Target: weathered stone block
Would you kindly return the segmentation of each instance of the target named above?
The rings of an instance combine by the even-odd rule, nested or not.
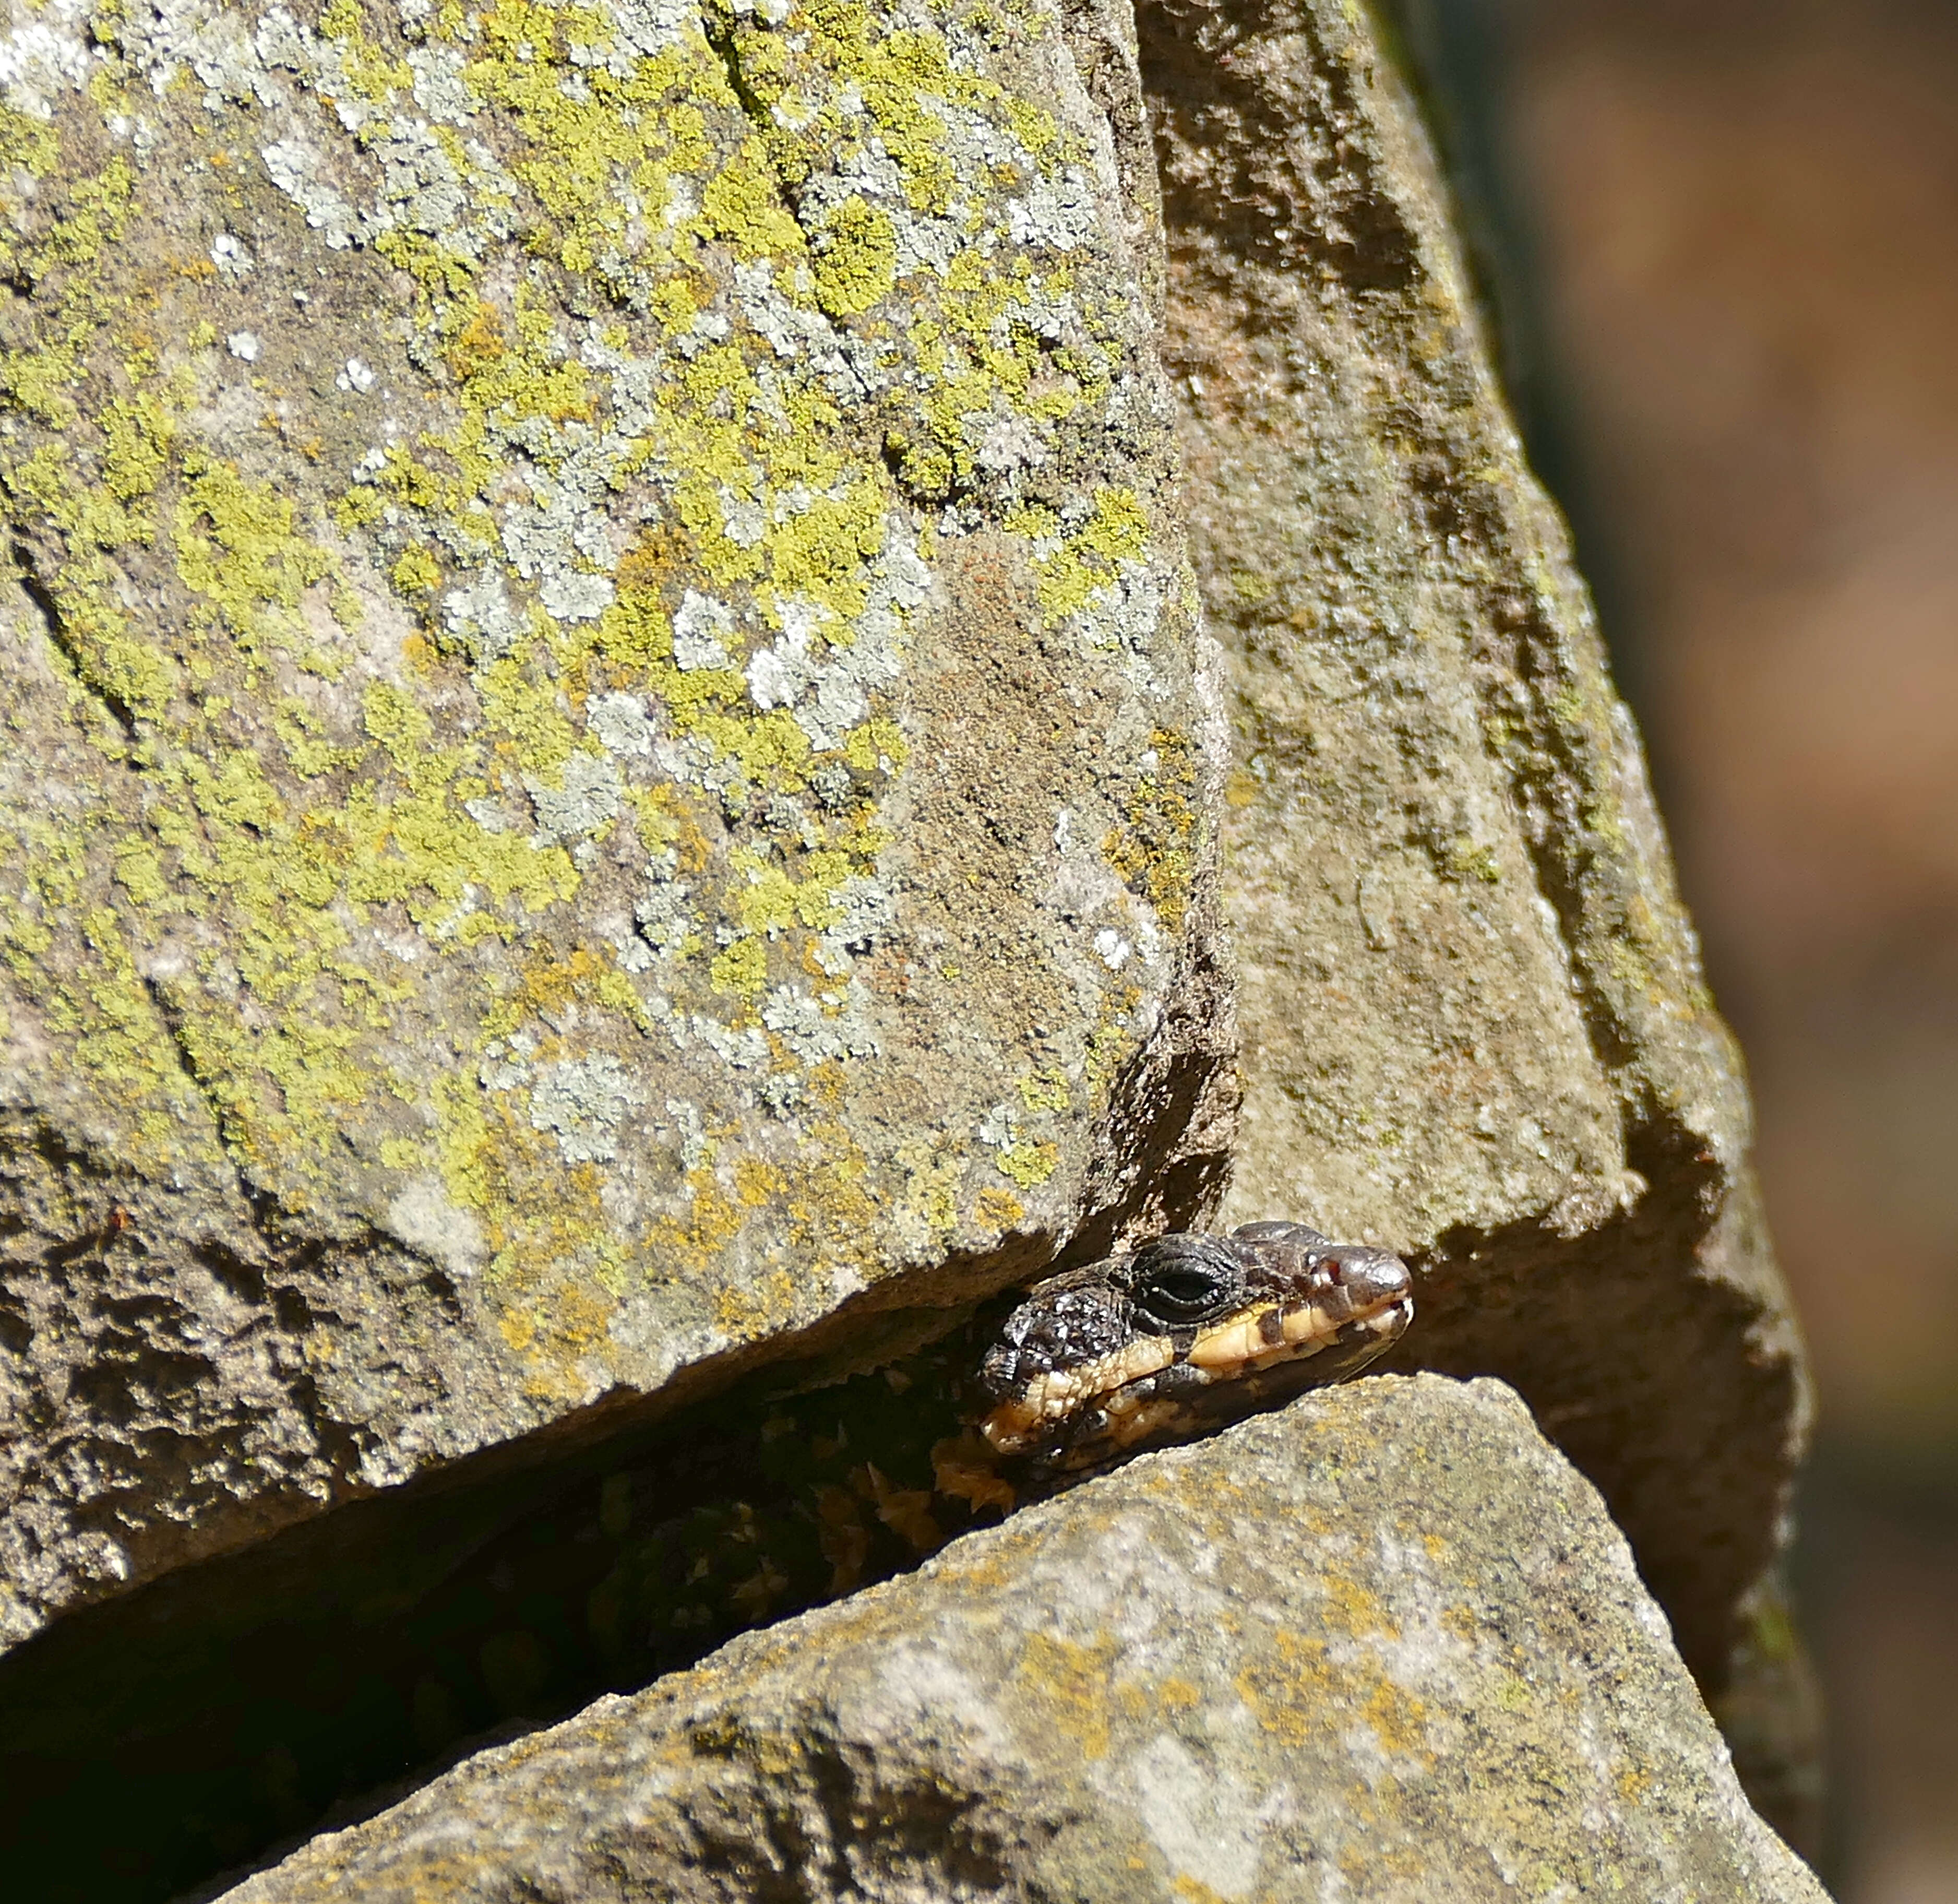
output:
[[[1706,988],[1630,718],[1617,698],[1564,529],[1530,474],[1497,388],[1425,139],[1362,11],[1339,0],[1155,0],[1140,8],[1142,69],[1156,128],[1169,256],[1166,352],[1180,400],[1194,553],[1210,622],[1228,651],[1236,762],[1227,790],[1225,896],[1238,977],[1245,1100],[1228,1218],[1292,1213],[1418,1261],[1420,1318],[1402,1364],[1503,1376],[1607,1495],[1697,1674],[1717,1686],[1736,1636],[1737,1608],[1777,1548],[1808,1409],[1798,1339],[1757,1204],[1741,1063]]]
[[[226,1894],[230,1904],[520,1899],[986,1897],[989,1899],[1484,1899],[1589,1894],[1823,1904],[1814,1879],[1747,1807],[1715,1731],[1598,1500],[1500,1385],[1424,1377],[1367,1380],[1132,1467],[958,1543],[916,1575],[731,1644],[699,1668],[470,1761],[388,1813],[326,1838]]]
[[[860,1363],[1076,1241],[1200,1208],[1221,1165],[1227,1011],[1209,963],[1215,719],[1172,489],[1171,412],[1155,354],[1153,220],[1123,198],[1114,138],[1050,7],[874,3],[223,6],[20,8],[5,44],[0,482],[17,585],[0,608],[6,749],[0,769],[1,1639],[19,1640],[55,1611],[483,1448],[631,1405],[851,1309],[828,1340]],[[1139,124],[1127,48],[1101,71]]]

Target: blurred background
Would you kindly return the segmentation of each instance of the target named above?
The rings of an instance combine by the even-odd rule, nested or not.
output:
[[[1821,1412],[1794,1581],[1830,1706],[1830,1749],[1822,1873],[1843,1904],[1958,1904],[1958,0],[1401,0],[1399,24],[1450,157],[1534,461],[1571,517],[1623,689],[1638,714],[1716,993],[1749,1053],[1769,1209],[1813,1351]]]

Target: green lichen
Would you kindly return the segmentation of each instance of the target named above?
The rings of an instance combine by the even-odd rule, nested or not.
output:
[[[297,612],[307,590],[337,574],[332,555],[299,530],[293,503],[266,484],[248,481],[234,464],[192,449],[178,459],[180,498],[173,512],[176,575],[198,602],[194,614],[216,616],[236,649],[251,656],[274,640],[303,654],[310,645],[297,623]],[[160,434],[150,439],[154,451],[153,483],[168,465]]]
[[[1500,860],[1494,847],[1465,836],[1449,842],[1442,869],[1446,876],[1458,879],[1472,879],[1491,885],[1500,882],[1502,876]]]
[[[998,1167],[1001,1172],[1025,1190],[1031,1190],[1050,1180],[1060,1164],[1059,1146],[1050,1142],[1022,1142],[1004,1148],[999,1155]]]
[[[926,1168],[867,1158],[844,1113],[857,1051],[821,1042],[860,977],[841,933],[895,841],[888,798],[911,752],[889,694],[933,537],[918,509],[955,502],[1019,540],[1051,620],[1083,610],[1149,553],[1144,504],[1117,486],[1075,508],[1060,455],[1047,493],[994,496],[985,444],[1095,430],[1129,347],[1133,299],[1075,230],[1052,244],[1000,241],[1015,196],[1088,163],[1082,142],[992,74],[998,47],[1057,29],[1044,15],[937,7],[901,27],[854,0],[813,0],[784,25],[719,8],[645,51],[607,8],[449,0],[413,32],[455,90],[429,117],[396,15],[334,0],[293,24],[275,115],[242,82],[157,92],[103,14],[97,76],[51,120],[0,114],[10,188],[3,243],[31,299],[32,337],[0,363],[0,487],[48,602],[52,639],[104,775],[72,790],[86,814],[61,831],[10,815],[0,854],[27,873],[0,908],[0,955],[109,1098],[131,1106],[159,1169],[177,1153],[193,1095],[247,1176],[293,1210],[374,1205],[391,1174],[432,1169],[483,1230],[507,1339],[545,1392],[599,1348],[619,1296],[675,1257],[713,1272],[762,1212],[812,1281],[881,1268],[897,1182],[926,1232],[1019,1223],[1025,1209],[957,1149]],[[524,1095],[594,1054],[730,1037],[801,1120],[763,1157],[727,1091],[667,1209],[622,1236],[602,1204],[603,1158],[572,1160]],[[325,260],[356,303],[375,258],[401,274],[358,322],[330,299],[313,308],[303,388],[267,296],[264,350],[235,343],[237,273],[273,287],[279,248]],[[1135,884],[1174,922],[1189,873],[1173,765],[1149,782],[1124,824]],[[657,949],[599,936],[580,909],[588,881],[647,866],[688,908]],[[176,166],[236,230],[279,232],[255,265],[218,249],[146,182],[145,165]],[[271,163],[288,135],[363,204],[343,249],[322,248],[321,181]],[[462,1042],[433,1076],[413,1062],[431,995]],[[1000,1164],[1022,1190],[1054,1175],[1058,1146],[1025,1139]],[[890,394],[863,407],[825,363],[846,343]],[[1022,1087],[1030,1113],[1066,1113],[1082,1088],[1057,1070]],[[723,1319],[733,1333],[770,1326],[801,1291],[788,1292]],[[840,182],[874,159],[896,189]],[[119,131],[144,114],[155,156]]]
[[[854,194],[827,216],[819,233],[813,261],[816,293],[824,309],[837,317],[857,316],[888,298],[896,280],[897,249],[895,230],[889,217]]]
[[[1017,512],[1009,524],[1033,540],[1039,551],[1034,559],[1041,608],[1050,623],[1057,623],[1085,608],[1095,594],[1117,578],[1122,562],[1141,560],[1148,546],[1148,521],[1140,502],[1132,493],[1104,486],[1096,490],[1091,512],[1071,529],[1054,509],[1030,506]]]
[[[1180,926],[1187,911],[1196,863],[1197,818],[1195,753],[1189,736],[1174,730],[1158,727],[1152,733],[1148,769],[1139,778],[1120,827],[1110,831],[1101,842],[1104,856],[1133,891],[1149,900],[1160,917],[1172,928]]]
[[[1065,1073],[1052,1069],[1022,1078],[1017,1088],[1027,1110],[1034,1113],[1064,1113],[1070,1108],[1073,1098]]]

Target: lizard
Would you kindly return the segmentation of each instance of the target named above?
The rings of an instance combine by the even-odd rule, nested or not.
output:
[[[1098,1472],[1138,1452],[1195,1436],[1358,1373],[1397,1342],[1412,1317],[1411,1278],[1405,1264],[1385,1250],[1335,1242],[1301,1222],[1268,1221],[1243,1224],[1227,1235],[1173,1232],[1128,1253],[1057,1274],[1034,1285],[1000,1325],[970,1380],[978,1405],[966,1433],[933,1449],[938,1488],[984,1506],[1006,1506]]]

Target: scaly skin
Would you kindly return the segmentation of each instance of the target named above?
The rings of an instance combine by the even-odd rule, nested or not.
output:
[[[1227,1236],[1170,1234],[1128,1254],[1057,1275],[1038,1285],[1006,1320],[976,1377],[987,1405],[975,1426],[996,1473],[1037,1487],[1093,1472],[1142,1449],[1187,1438],[1357,1372],[1397,1341],[1412,1316],[1411,1279],[1405,1264],[1383,1250],[1334,1243],[1302,1224],[1268,1221],[1243,1226]]]

